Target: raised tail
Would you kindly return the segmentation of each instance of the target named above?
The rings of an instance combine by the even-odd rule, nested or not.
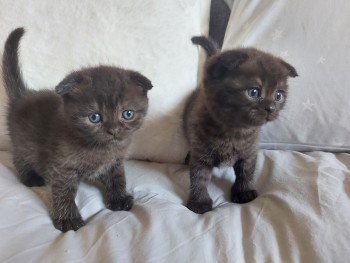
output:
[[[208,57],[210,57],[220,52],[220,48],[218,47],[217,43],[213,42],[215,41],[205,36],[196,36],[191,38],[193,44],[196,44],[201,46],[206,52]]]
[[[7,39],[5,44],[2,64],[3,76],[7,93],[10,101],[20,97],[26,89],[26,87],[22,79],[21,73],[18,62],[18,52],[19,42],[24,33],[25,32],[23,28],[18,28],[11,32]]]

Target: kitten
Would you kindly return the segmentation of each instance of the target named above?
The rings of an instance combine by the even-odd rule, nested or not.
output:
[[[106,189],[106,195],[108,208],[114,211],[121,210],[129,210],[133,204],[133,197],[126,192],[126,184],[123,163],[124,156],[134,131],[140,128],[146,114],[148,106],[147,92],[152,88],[151,82],[144,76],[136,72],[115,67],[105,66],[87,68],[71,73],[56,86],[55,91],[47,90],[35,91],[27,88],[22,79],[18,62],[18,50],[19,42],[24,32],[24,28],[17,28],[9,36],[5,44],[3,59],[3,73],[6,89],[9,99],[9,104],[7,120],[13,148],[14,164],[21,180],[26,186],[40,186],[46,183],[51,187],[51,206],[50,213],[55,227],[61,231],[76,230],[83,226],[84,222],[75,203],[75,198],[79,181],[85,179],[100,180]]]
[[[288,91],[287,78],[299,76],[292,66],[280,59],[269,54],[253,48],[243,48],[225,51],[220,53],[215,43],[206,37],[193,37],[192,42],[203,47],[208,55],[204,68],[204,76],[200,86],[190,97],[186,105],[183,117],[185,134],[190,146],[190,196],[186,207],[197,213],[204,213],[212,209],[212,200],[208,194],[207,187],[210,180],[212,168],[222,163],[233,166],[236,176],[236,180],[231,189],[231,202],[246,203],[256,198],[257,194],[252,185],[252,179],[254,174],[257,156],[257,144],[261,126],[267,122],[275,120],[286,102]]]

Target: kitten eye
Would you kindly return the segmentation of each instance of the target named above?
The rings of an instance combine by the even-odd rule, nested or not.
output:
[[[261,92],[260,88],[254,87],[250,88],[247,91],[248,96],[254,99],[257,99],[261,97]]]
[[[93,114],[89,114],[88,117],[90,121],[90,122],[94,123],[98,123],[102,121],[102,118],[100,114],[96,113],[91,113]]]
[[[275,101],[281,101],[283,98],[283,93],[281,91],[277,91],[275,94],[275,99],[274,97]]]
[[[133,119],[134,115],[134,111],[132,110],[126,110],[122,112],[122,118],[126,120],[129,120]]]

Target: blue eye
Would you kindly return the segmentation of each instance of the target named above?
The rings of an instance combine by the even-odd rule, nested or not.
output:
[[[283,93],[279,91],[278,90],[275,94],[275,101],[281,101],[283,98]]]
[[[129,120],[133,119],[134,115],[134,111],[132,110],[126,110],[122,112],[122,118],[126,120]]]
[[[89,114],[88,117],[90,121],[90,122],[94,123],[98,123],[102,121],[102,118],[100,114],[96,113],[91,113],[93,114]]]
[[[261,97],[261,93],[260,89],[256,87],[251,87],[253,88],[249,88],[247,91],[248,96],[249,96],[254,99],[257,99]]]

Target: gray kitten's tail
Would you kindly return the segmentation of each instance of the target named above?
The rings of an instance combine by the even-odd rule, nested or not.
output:
[[[201,46],[206,52],[208,57],[210,57],[220,52],[220,49],[216,42],[210,38],[203,36],[196,36],[191,38],[193,44],[196,44]]]
[[[24,28],[18,28],[11,32],[7,39],[5,44],[2,64],[3,76],[5,82],[5,86],[10,102],[17,98],[21,97],[26,89],[26,87],[22,79],[21,72],[18,63],[18,52],[19,42],[24,33]]]

